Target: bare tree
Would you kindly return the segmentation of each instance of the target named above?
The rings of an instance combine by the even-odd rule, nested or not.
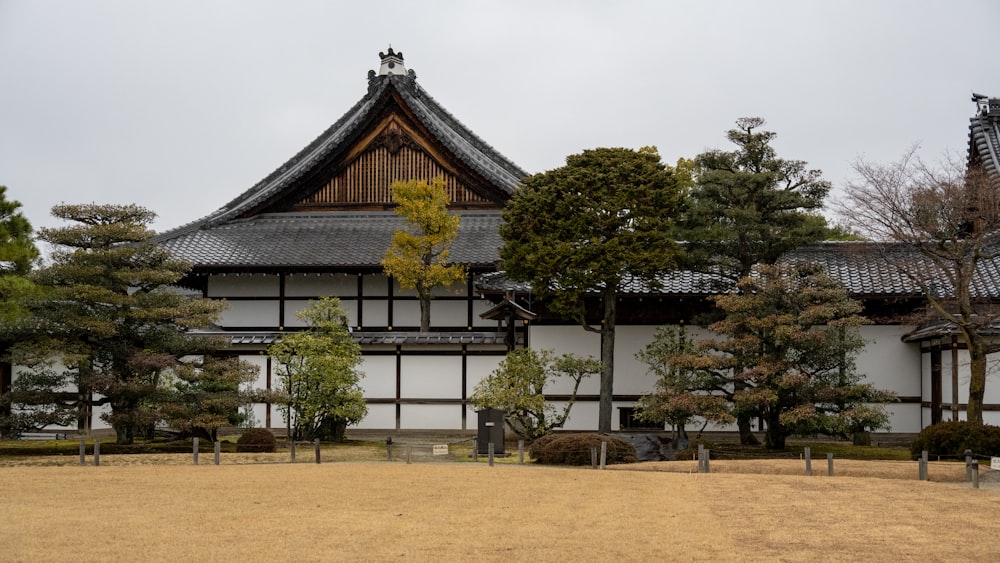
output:
[[[847,186],[839,211],[849,223],[863,234],[883,243],[883,254],[888,263],[895,267],[923,293],[930,308],[940,320],[958,332],[967,346],[970,364],[970,378],[967,417],[969,421],[981,423],[987,369],[986,356],[991,351],[987,330],[998,316],[989,296],[976,282],[983,268],[1000,255],[1000,180],[977,167],[969,167],[953,157],[929,165],[918,158],[914,146],[897,162],[878,164],[859,159],[853,166],[859,178]]]

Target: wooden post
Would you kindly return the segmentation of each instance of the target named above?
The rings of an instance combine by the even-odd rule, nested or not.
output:
[[[80,465],[83,466],[86,464],[86,445],[84,439],[80,439],[79,443],[79,447]]]
[[[412,445],[408,444],[407,443],[406,452],[406,463],[410,465],[411,461]]]
[[[595,447],[591,447],[591,455],[592,467],[593,469],[597,469],[597,448]]]
[[[978,489],[979,487],[979,464],[978,460],[972,460],[971,466],[972,480],[972,487]]]
[[[919,461],[919,479],[923,481],[929,480],[928,467],[928,451],[923,449],[921,457]]]
[[[704,450],[704,473],[710,473],[710,451],[707,447]]]
[[[827,453],[828,471],[828,476],[834,476],[834,463],[833,459],[834,459],[833,453]]]
[[[607,442],[602,440],[601,444],[600,457],[600,470],[604,470],[606,465],[607,451]]]
[[[290,463],[294,463],[296,459],[296,444],[294,439],[293,439],[289,441],[290,447]]]
[[[478,443],[477,439],[473,439],[472,444],[472,461],[477,463],[478,459]]]
[[[811,457],[811,448],[807,446],[804,449],[804,455],[806,471],[806,476],[812,476]]]
[[[697,468],[697,472],[701,473],[705,473],[704,452],[705,447],[699,443],[698,447],[697,456],[698,463]]]
[[[321,461],[321,455],[320,440],[316,438],[314,442],[315,446],[315,463],[320,465]]]
[[[220,465],[221,443],[217,439],[214,443],[214,465]]]
[[[387,460],[391,462],[392,460],[392,443],[391,441],[387,441]]]
[[[518,463],[523,465],[524,461],[524,440],[518,440]]]
[[[489,441],[488,446],[488,465],[493,468],[494,465],[494,443]]]
[[[964,453],[965,457],[967,481],[972,481],[972,451],[968,448]]]
[[[100,465],[100,444],[99,440],[95,439],[94,444],[94,465],[95,467]]]
[[[198,466],[199,443],[199,438],[194,436],[193,441],[193,463]]]

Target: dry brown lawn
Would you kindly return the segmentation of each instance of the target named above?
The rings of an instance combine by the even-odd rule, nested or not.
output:
[[[116,456],[106,456],[101,466],[0,467],[0,561],[118,560],[221,561],[497,560],[570,561],[812,560],[869,561],[1000,560],[1000,492],[954,483],[916,481],[916,462],[902,465],[904,479],[867,478],[863,470],[838,461],[838,476],[825,477],[825,463],[814,463],[815,477],[801,476],[802,462],[712,462],[713,474],[692,474],[695,464],[646,464],[611,471],[526,465],[365,463],[216,465],[106,465]],[[931,478],[957,467],[931,465]],[[758,467],[738,469],[737,463],[757,463]]]

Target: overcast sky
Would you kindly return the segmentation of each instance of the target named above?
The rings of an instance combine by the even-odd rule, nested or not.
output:
[[[55,203],[138,203],[158,213],[155,229],[166,230],[209,214],[274,170],[328,127],[366,93],[368,69],[378,69],[378,52],[393,46],[416,73],[421,86],[470,129],[531,174],[562,166],[566,155],[601,146],[657,146],[668,164],[711,148],[730,148],[724,136],[740,116],[763,116],[781,157],[805,160],[838,187],[852,176],[850,163],[859,156],[878,161],[894,160],[918,141],[924,157],[966,153],[973,91],[1000,98],[1000,4],[997,0],[677,1],[497,1],[493,2],[189,0],[0,0],[0,182],[36,227],[55,225],[48,212]]]

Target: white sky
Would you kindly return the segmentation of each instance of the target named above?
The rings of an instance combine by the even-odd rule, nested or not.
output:
[[[778,137],[775,143],[781,157],[806,161],[838,187],[853,175],[849,164],[860,155],[875,161],[893,160],[919,141],[922,155],[933,160],[947,151],[966,154],[972,91],[1000,98],[1000,4],[997,0],[677,1],[424,1],[0,0],[0,182],[36,227],[56,224],[48,210],[56,203],[137,203],[158,212],[157,231],[174,227],[207,215],[274,170],[328,127],[366,93],[368,69],[378,69],[378,53],[391,45],[417,74],[419,83],[443,106],[486,141],[530,173],[561,167],[566,156],[591,147],[656,145],[668,164],[712,148],[730,148],[723,135],[740,116],[763,116]]]

